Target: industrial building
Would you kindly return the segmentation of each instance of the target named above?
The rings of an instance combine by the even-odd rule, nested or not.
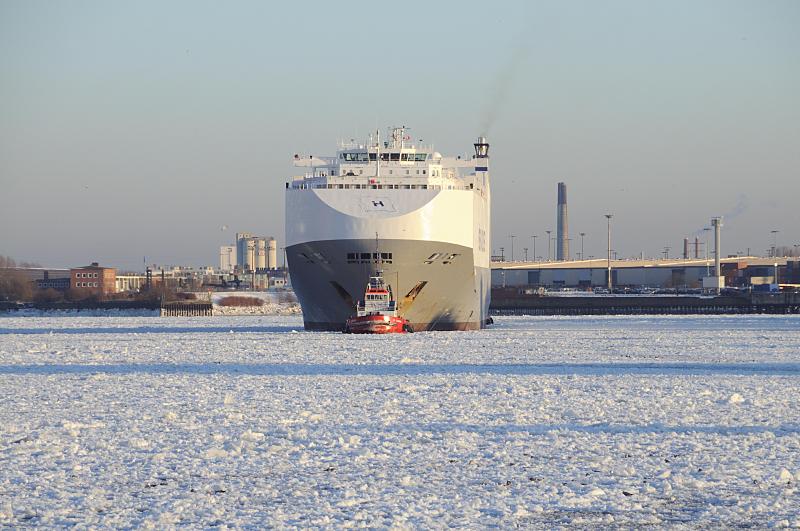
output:
[[[267,238],[255,236],[249,232],[236,233],[236,241],[234,245],[220,246],[220,270],[227,273],[252,273],[267,270],[274,270],[278,268],[277,259],[277,243],[274,237]]]
[[[3,268],[4,271],[11,271],[23,275],[34,284],[37,289],[54,289],[60,291],[67,291],[70,287],[70,270],[63,268],[24,267],[15,267]]]
[[[603,259],[551,262],[492,262],[492,287],[531,287],[588,289],[601,288],[607,286],[608,261]],[[702,259],[665,259],[659,260],[610,260],[613,286],[622,289],[652,288],[673,289],[697,289],[703,287],[703,279],[714,275],[715,261]],[[720,260],[721,275],[725,280],[724,286],[741,287],[800,283],[800,258],[729,257]]]
[[[237,258],[237,246],[233,245],[225,245],[220,247],[219,267],[221,271],[228,272],[233,272],[238,263]]]

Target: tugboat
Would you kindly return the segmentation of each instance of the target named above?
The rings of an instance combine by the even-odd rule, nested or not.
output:
[[[377,334],[413,332],[408,320],[398,315],[397,306],[390,287],[386,285],[382,275],[382,271],[378,271],[369,279],[363,300],[358,302],[356,315],[348,319],[346,323],[344,333],[365,334]]]

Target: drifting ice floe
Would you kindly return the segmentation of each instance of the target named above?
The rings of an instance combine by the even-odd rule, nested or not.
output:
[[[170,527],[175,525],[261,527],[620,526],[667,525],[768,527],[799,524],[800,424],[800,319],[780,316],[588,318],[500,318],[490,330],[379,337],[302,332],[299,317],[145,318],[8,318],[0,320],[0,526]]]

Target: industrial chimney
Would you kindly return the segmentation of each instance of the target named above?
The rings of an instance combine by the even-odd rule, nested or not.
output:
[[[721,254],[721,236],[722,218],[718,217],[711,220],[715,232],[714,234],[715,238],[714,242],[715,246],[714,255],[715,253],[715,276],[720,278],[721,274],[720,260]]]
[[[686,260],[689,258],[689,240],[688,238],[684,238],[683,243],[683,259]]]
[[[557,245],[556,249],[557,255],[556,257],[558,261],[569,260],[568,226],[567,203],[567,193],[565,183],[561,182],[558,185],[557,221]]]

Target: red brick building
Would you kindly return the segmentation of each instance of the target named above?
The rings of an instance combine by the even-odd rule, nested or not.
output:
[[[97,262],[93,262],[90,266],[70,269],[70,288],[75,289],[88,290],[94,294],[101,295],[116,293],[116,268],[101,267]]]

